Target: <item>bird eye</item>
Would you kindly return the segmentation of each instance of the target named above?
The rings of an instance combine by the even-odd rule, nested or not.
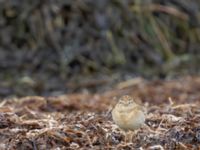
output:
[[[119,100],[119,104],[123,104],[123,101],[121,100]]]

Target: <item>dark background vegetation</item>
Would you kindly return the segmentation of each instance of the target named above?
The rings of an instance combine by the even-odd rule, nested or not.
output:
[[[66,1],[60,0],[0,0],[0,97],[35,95],[56,95],[68,92],[75,92],[83,88],[87,87],[92,89],[92,91],[105,90],[114,82],[136,76],[142,76],[150,79],[172,77],[189,74],[199,74],[200,52],[200,1],[194,0],[144,0],[140,1],[136,0],[70,0]]]

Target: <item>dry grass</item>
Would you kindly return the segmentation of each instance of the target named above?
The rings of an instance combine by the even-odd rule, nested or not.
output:
[[[198,77],[194,78],[183,78],[176,81],[162,81],[147,82],[143,80],[137,84],[134,83],[133,86],[128,85],[125,89],[118,89],[104,93],[92,95],[88,94],[78,94],[66,95],[58,97],[28,97],[17,99],[11,99],[2,101],[0,105],[0,148],[3,149],[64,149],[199,149],[200,137],[200,129],[199,125],[200,121],[200,105],[199,101],[200,97],[198,93],[200,79]],[[133,133],[133,137],[131,141],[125,142],[125,135],[113,122],[111,118],[110,109],[116,101],[112,98],[127,93],[134,95],[139,94],[138,101],[143,101],[147,108],[148,112],[145,126]],[[171,98],[167,99],[169,90],[173,98],[174,94],[179,97],[176,99]],[[154,101],[154,97],[157,99],[160,94],[160,102]],[[143,91],[150,91],[144,93],[146,95],[141,95]],[[166,101],[161,100],[166,96]],[[151,92],[155,90],[158,92],[153,93]],[[179,84],[183,84],[180,88]],[[142,85],[142,89],[138,88]],[[184,98],[183,99],[179,101],[180,98]],[[171,92],[176,91],[175,93]]]

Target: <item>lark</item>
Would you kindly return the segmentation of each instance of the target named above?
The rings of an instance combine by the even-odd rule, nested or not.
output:
[[[141,106],[134,101],[133,98],[127,95],[125,95],[120,98],[118,103],[116,105],[112,111],[112,116],[113,120],[119,127],[125,131],[134,131],[139,128],[144,124],[145,120],[145,111],[144,107]]]

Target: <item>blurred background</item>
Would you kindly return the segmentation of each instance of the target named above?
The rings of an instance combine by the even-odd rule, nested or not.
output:
[[[111,89],[115,83],[135,77],[140,76],[150,80],[157,79],[175,78],[186,75],[199,75],[200,69],[200,1],[194,0],[88,0],[19,0],[0,0],[0,97],[3,98],[17,96],[38,95],[49,96],[75,92],[99,92]]]

